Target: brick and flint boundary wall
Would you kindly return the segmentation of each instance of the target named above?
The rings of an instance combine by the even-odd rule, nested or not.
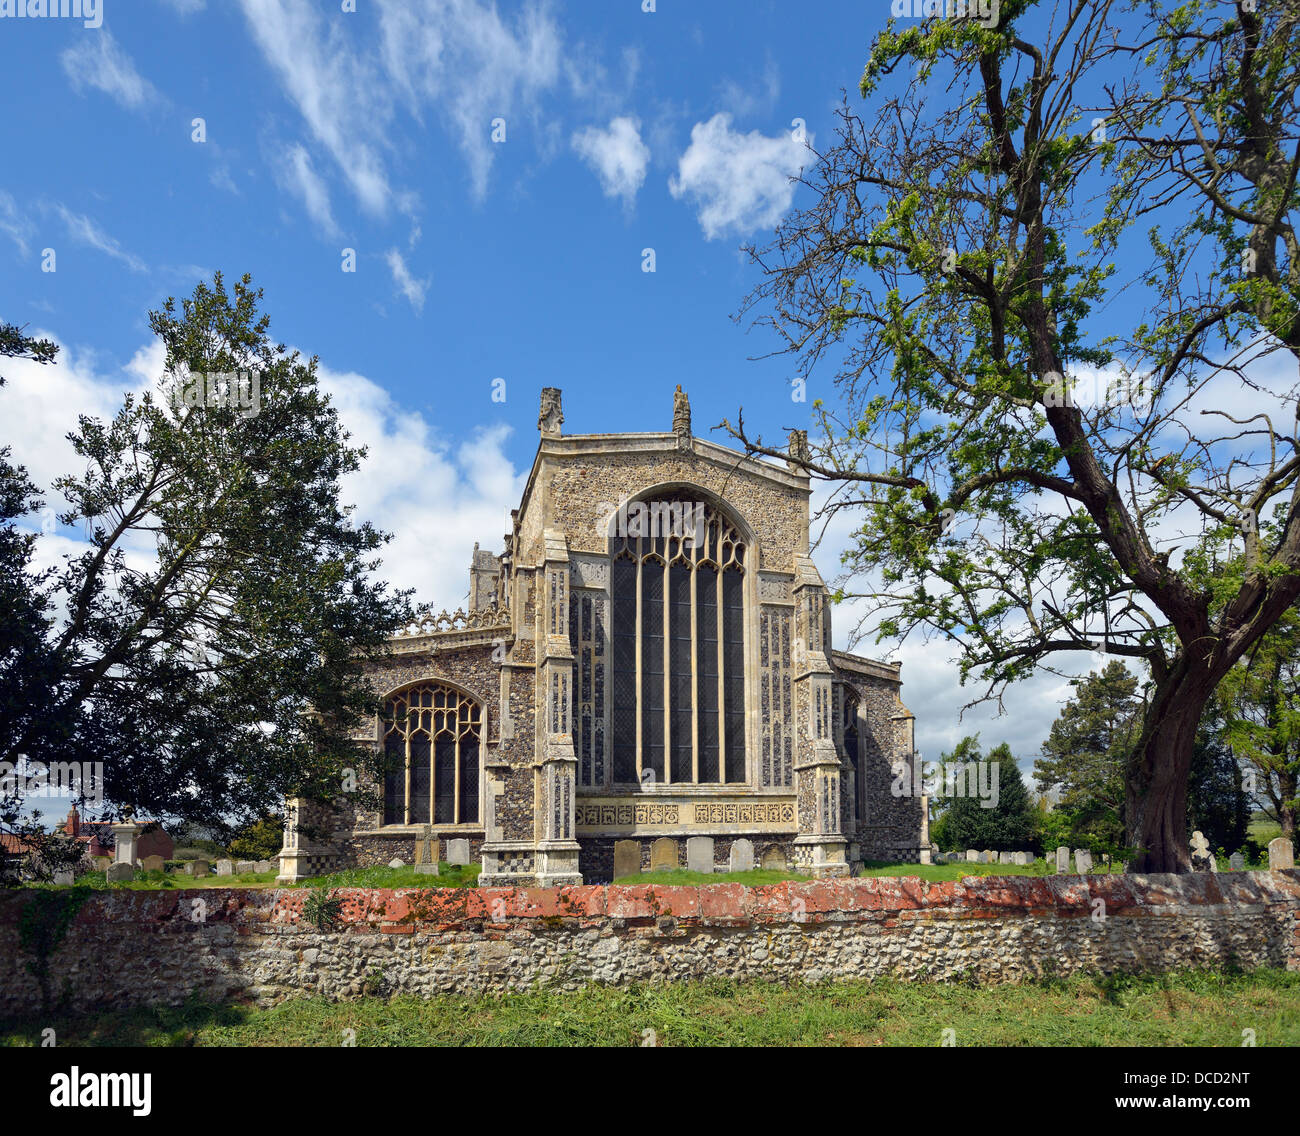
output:
[[[343,889],[337,929],[322,933],[301,915],[308,889],[218,889],[95,893],[77,909],[62,938],[42,960],[52,1007],[73,1011],[180,1003],[188,997],[270,1004],[303,994],[343,1000],[367,993],[473,993],[720,977],[808,982],[889,976],[911,979],[1013,982],[1047,975],[1222,966],[1300,968],[1300,870],[1209,875],[986,877],[934,884],[910,877],[815,881],[756,887],[585,886],[553,889]],[[37,960],[19,931],[30,891],[0,895],[0,1017],[43,1012]]]

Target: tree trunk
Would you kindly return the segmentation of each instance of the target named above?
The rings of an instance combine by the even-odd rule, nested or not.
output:
[[[1156,687],[1143,722],[1143,730],[1129,761],[1126,794],[1126,844],[1138,851],[1130,871],[1143,872],[1183,873],[1192,871],[1187,829],[1187,793],[1195,738],[1205,706],[1216,682],[1203,663],[1192,668],[1185,663],[1172,670]]]

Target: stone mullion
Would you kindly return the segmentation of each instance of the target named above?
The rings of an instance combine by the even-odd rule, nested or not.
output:
[[[635,762],[636,782],[638,786],[642,783],[642,760],[644,749],[643,710],[643,664],[642,655],[643,601],[643,589],[642,576],[644,563],[638,538],[635,591],[636,599],[636,616],[634,646],[636,671],[635,694],[636,747]]]
[[[718,720],[718,754],[719,784],[727,784],[726,765],[726,735],[727,731],[726,714],[725,687],[727,660],[724,635],[723,584],[723,571],[720,565],[715,574],[715,589],[717,622]],[[719,534],[719,563],[721,562],[720,545],[721,537]]]
[[[663,574],[661,614],[663,633],[663,717],[664,721],[663,770],[663,781],[667,784],[672,784],[672,740],[671,717],[672,704],[671,693],[671,629],[669,615],[671,604],[670,564],[666,555],[663,564]]]
[[[696,784],[700,782],[699,721],[699,702],[696,679],[699,672],[698,667],[697,584],[696,564],[691,564],[689,579],[690,609],[691,659],[690,684],[692,708],[692,781]]]

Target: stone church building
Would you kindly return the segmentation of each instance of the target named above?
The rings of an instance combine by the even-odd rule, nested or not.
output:
[[[482,886],[594,883],[657,867],[779,866],[821,877],[847,874],[863,859],[917,862],[928,847],[925,798],[894,794],[894,764],[913,761],[913,717],[900,700],[900,667],[832,649],[828,590],[809,556],[810,482],[796,466],[757,460],[692,434],[687,398],[678,388],[670,432],[564,435],[560,390],[542,391],[538,452],[500,553],[472,552],[468,611],[426,616],[393,639],[391,657],[371,675],[385,710],[362,731],[388,758],[382,809],[309,825],[309,804],[292,801],[281,865],[282,880],[345,867],[427,860],[431,838],[480,860]],[[789,440],[795,456],[806,451],[806,434],[795,430]]]

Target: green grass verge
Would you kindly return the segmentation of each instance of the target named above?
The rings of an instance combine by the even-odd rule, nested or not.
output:
[[[467,865],[452,865],[440,861],[438,876],[417,874],[412,867],[392,868],[385,866],[348,870],[308,879],[291,886],[313,888],[379,888],[383,889],[447,887],[456,888],[476,886],[482,864],[473,862]]]
[[[186,1007],[0,1023],[0,1045],[40,1045],[42,1029],[53,1027],[60,1045],[123,1046],[339,1046],[350,1029],[358,1046],[629,1046],[653,1040],[662,1045],[790,1046],[795,1045],[938,1046],[944,1029],[954,1029],[957,1046],[1241,1046],[1243,1029],[1253,1029],[1258,1046],[1300,1046],[1300,973],[1257,971],[1246,974],[1186,972],[1146,977],[1075,978],[1016,986],[975,987],[967,985],[876,981],[784,987],[760,982],[711,981],[621,988],[590,986],[576,992],[541,992],[490,997],[371,998],[343,1004],[302,998],[265,1010],[239,1006],[191,1004]]]

